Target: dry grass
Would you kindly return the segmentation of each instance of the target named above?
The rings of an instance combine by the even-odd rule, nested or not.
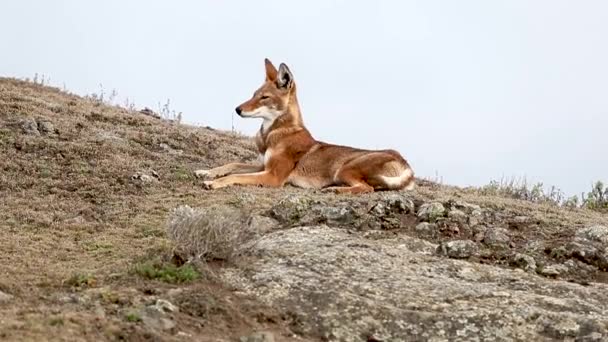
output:
[[[230,260],[241,253],[253,235],[247,229],[247,217],[242,211],[228,207],[209,208],[205,210],[192,208],[188,206],[180,206],[173,211],[167,224],[167,237],[176,244],[176,253],[188,260],[196,259],[203,260]]]

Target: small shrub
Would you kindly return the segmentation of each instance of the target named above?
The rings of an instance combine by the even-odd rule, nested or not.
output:
[[[128,323],[129,322],[135,323],[136,322],[140,322],[142,319],[140,315],[138,313],[134,312],[130,312],[125,315],[125,318]]]
[[[82,287],[93,287],[95,286],[97,282],[96,278],[92,275],[87,273],[76,273],[65,282],[70,286],[81,288]]]
[[[587,194],[584,193],[581,195],[582,199],[582,203],[583,207],[594,210],[604,210],[608,209],[608,187],[604,186],[603,182],[597,180],[592,186],[592,190]]]
[[[49,325],[54,326],[62,326],[64,325],[64,321],[63,318],[59,317],[54,317],[49,320]]]
[[[608,211],[608,189],[601,180],[592,184],[592,190],[588,193],[582,193],[581,196],[573,196],[566,198],[564,194],[559,188],[553,186],[546,190],[542,183],[538,183],[531,185],[525,180],[512,179],[508,181],[503,180],[499,181],[493,181],[477,190],[480,194],[508,197],[538,203],[545,203],[572,209],[577,208],[584,208],[599,211]]]
[[[192,281],[198,278],[199,274],[192,265],[188,264],[178,267],[172,264],[152,261],[148,261],[135,265],[134,269],[135,273],[144,278],[158,280],[170,283],[183,283]]]
[[[167,99],[166,103],[162,104],[162,106],[160,102],[158,103],[159,111],[161,118],[162,118],[169,121],[175,122],[178,124],[180,124],[182,120],[182,112],[176,112],[175,110],[171,109],[170,99]]]
[[[243,251],[243,246],[251,237],[251,232],[247,230],[246,217],[241,210],[228,207],[210,208],[206,210],[196,210],[188,206],[180,206],[173,211],[167,223],[167,237],[175,243],[175,254],[179,255],[186,260],[198,259],[209,260],[217,259],[226,260],[233,258]]]
[[[192,172],[184,167],[180,167],[173,171],[173,178],[178,181],[188,181],[192,179]]]
[[[561,205],[564,201],[564,193],[558,188],[553,186],[546,190],[543,183],[529,184],[526,179],[516,179],[514,178],[510,180],[492,181],[488,184],[478,189],[481,194],[507,197],[538,203],[544,203],[556,205]]]

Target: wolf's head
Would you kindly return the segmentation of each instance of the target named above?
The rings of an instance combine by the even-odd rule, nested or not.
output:
[[[274,120],[280,116],[289,112],[291,106],[296,102],[291,100],[295,98],[295,85],[292,73],[284,63],[281,63],[278,71],[269,59],[265,59],[266,79],[260,88],[255,91],[252,98],[236,107],[236,113],[242,117],[248,117],[263,118],[265,127],[270,125]]]

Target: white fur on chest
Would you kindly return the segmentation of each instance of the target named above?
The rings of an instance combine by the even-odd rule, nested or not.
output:
[[[270,148],[266,150],[263,156],[263,163],[266,167],[270,161],[273,154],[272,150]]]
[[[273,152],[271,149],[267,149],[264,154],[258,154],[258,161],[259,163],[265,165],[263,166],[267,166],[273,154]]]

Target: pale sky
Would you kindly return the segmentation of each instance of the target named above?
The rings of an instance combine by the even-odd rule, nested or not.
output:
[[[121,104],[126,96],[140,106],[155,108],[169,97],[173,109],[183,112],[184,121],[230,130],[234,107],[249,98],[264,79],[263,59],[288,63],[294,75],[305,122],[317,140],[368,148],[391,148],[401,151],[420,177],[442,176],[444,183],[463,186],[484,184],[493,179],[522,177],[560,187],[570,195],[589,190],[592,180],[608,179],[608,0],[526,0],[314,1],[150,1],[20,0],[0,3],[0,75],[24,78],[42,74],[51,78],[51,83],[82,95],[99,91],[101,83],[107,93],[116,88]],[[253,136],[261,122],[234,117],[236,129]]]

